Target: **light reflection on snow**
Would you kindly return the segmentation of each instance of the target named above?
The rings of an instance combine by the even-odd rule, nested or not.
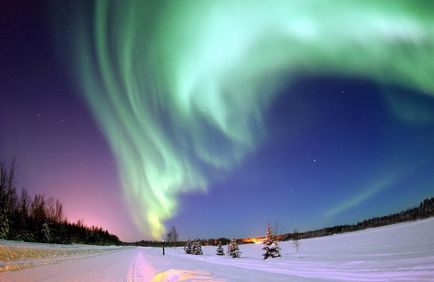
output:
[[[193,281],[198,281],[219,282],[223,282],[226,280],[212,278],[211,274],[208,272],[193,270],[173,269],[169,269],[169,270],[156,274],[153,278],[152,282],[163,282],[186,281],[188,280]]]

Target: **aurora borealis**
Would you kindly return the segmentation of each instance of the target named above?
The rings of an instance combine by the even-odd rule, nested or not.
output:
[[[54,34],[51,45],[62,54],[63,66],[77,98],[84,101],[110,147],[117,171],[125,205],[135,225],[145,237],[161,238],[167,223],[186,225],[188,218],[195,218],[198,230],[208,227],[206,218],[216,218],[217,214],[230,216],[216,206],[219,191],[231,195],[243,203],[237,208],[226,202],[235,218],[257,217],[259,226],[267,220],[277,220],[288,228],[314,228],[323,224],[356,220],[372,214],[368,205],[376,206],[392,194],[399,195],[393,206],[385,205],[389,212],[398,210],[434,192],[433,151],[434,101],[434,32],[433,5],[428,1],[160,1],[131,1],[99,1],[68,5],[50,4],[47,16],[56,26],[48,32]],[[208,233],[185,230],[191,236],[243,236],[257,231],[256,227],[248,227],[246,222],[245,230],[224,235],[221,229]],[[274,212],[259,204],[261,196],[270,192],[280,196]],[[328,194],[321,199],[308,200],[318,194]],[[291,213],[292,225],[282,215]],[[249,210],[256,205],[257,211]]]

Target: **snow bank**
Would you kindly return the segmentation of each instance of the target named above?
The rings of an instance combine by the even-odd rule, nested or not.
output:
[[[434,281],[434,218],[424,220],[387,226],[349,233],[324,237],[301,240],[298,253],[292,241],[280,242],[282,257],[266,260],[262,259],[262,245],[258,244],[240,245],[241,259],[233,259],[229,257],[220,257],[215,255],[216,247],[203,247],[204,256],[190,256],[182,254],[182,250],[174,251],[172,255],[191,260],[205,261],[211,264],[216,264],[222,267],[233,265],[251,270],[282,274],[288,277],[288,281],[301,281],[297,279],[336,281]],[[251,281],[258,281],[253,276]]]
[[[9,241],[5,240],[0,240],[0,272],[12,270],[18,270],[44,264],[56,263],[66,259],[77,258],[90,255],[114,251],[119,250],[119,247],[113,246],[98,246],[78,244],[67,245],[57,244],[47,244],[24,242]]]

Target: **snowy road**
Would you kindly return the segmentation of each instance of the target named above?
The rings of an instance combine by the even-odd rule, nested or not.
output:
[[[359,281],[373,282],[378,281],[434,281],[434,217],[430,219],[326,237],[302,240],[299,252],[296,252],[292,242],[281,242],[282,258],[261,260],[261,245],[241,245],[241,259],[233,259],[227,256],[215,256],[215,247],[203,247],[204,256],[184,255],[182,248],[168,248],[164,257],[160,248],[97,247],[82,245],[69,246],[21,243],[0,241],[0,269],[15,265],[33,266],[22,270],[0,272],[0,281]],[[8,254],[8,248],[15,250],[20,249],[23,254]],[[35,246],[43,250],[43,255],[39,256]]]
[[[161,256],[161,250],[149,248],[126,248],[109,253],[69,259],[58,263],[53,263],[26,269],[19,271],[11,271],[0,273],[0,281],[192,281],[229,281],[221,277],[227,277],[230,272],[231,281],[251,281],[251,277],[257,273],[256,277],[265,277],[265,272],[240,268],[233,266],[221,266],[213,267],[209,262],[192,259],[188,257],[180,258],[179,254],[180,248],[176,249],[169,249],[166,256]],[[268,273],[266,276],[274,281],[285,281],[289,278],[281,274]],[[213,272],[207,272],[210,268]],[[169,253],[172,250],[174,254]]]

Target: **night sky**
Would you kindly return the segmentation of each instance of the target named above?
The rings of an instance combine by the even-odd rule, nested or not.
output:
[[[68,220],[83,219],[86,225],[100,225],[127,241],[162,237],[166,229],[175,224],[181,238],[245,237],[263,235],[266,224],[278,225],[280,231],[305,230],[346,223],[396,212],[416,205],[420,200],[434,195],[434,85],[432,60],[434,56],[434,23],[430,1],[358,2],[275,1],[273,6],[257,0],[246,6],[243,1],[176,1],[156,5],[141,1],[83,1],[10,1],[0,4],[0,161],[17,160],[17,187],[59,198],[64,205]]]

